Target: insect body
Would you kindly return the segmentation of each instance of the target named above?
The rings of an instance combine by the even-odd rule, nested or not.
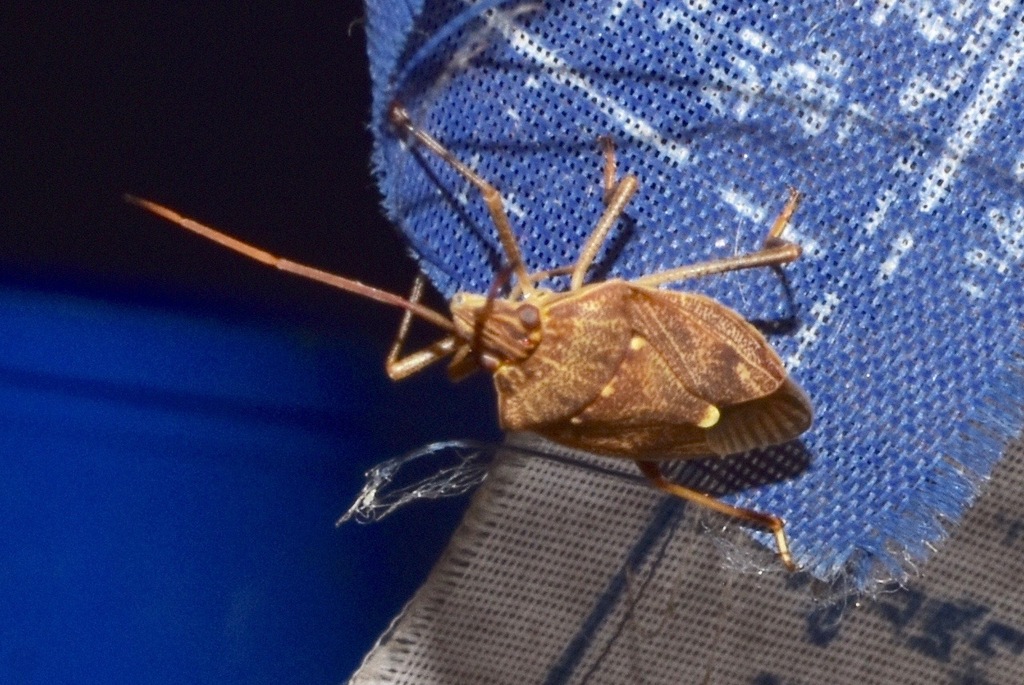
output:
[[[538,292],[528,306],[535,306],[539,315],[528,314],[531,326],[521,325],[508,338],[530,342],[492,366],[504,430],[530,430],[567,445],[595,453],[649,460],[731,454],[791,440],[809,427],[810,411],[803,393],[787,377],[779,359],[757,331],[733,311],[705,296],[663,291],[619,280],[612,280],[564,293]],[[459,324],[461,302],[452,306]]]
[[[794,568],[780,517],[736,507],[668,481],[661,474],[657,461],[731,454],[790,441],[810,427],[812,407],[801,389],[788,377],[779,358],[759,332],[735,312],[712,299],[696,294],[660,290],[660,284],[741,269],[785,264],[800,256],[800,247],[779,239],[800,199],[794,190],[759,252],[671,269],[630,281],[615,279],[586,285],[583,279],[606,237],[639,186],[635,176],[616,177],[615,155],[610,141],[604,140],[604,212],[573,265],[531,274],[526,269],[498,191],[431,136],[416,127],[399,104],[391,108],[391,122],[400,131],[446,162],[481,191],[516,280],[506,298],[459,292],[451,299],[451,319],[420,304],[424,280],[419,276],[408,300],[351,280],[271,255],[148,201],[132,197],[128,200],[224,245],[270,265],[405,309],[399,332],[386,360],[387,374],[398,381],[450,355],[449,375],[456,381],[481,368],[493,374],[502,428],[535,432],[561,444],[602,455],[633,459],[656,488],[773,531],[783,564]],[[403,356],[402,348],[414,314],[447,332],[446,336],[428,347]],[[538,285],[555,274],[571,275],[569,289],[558,293]]]

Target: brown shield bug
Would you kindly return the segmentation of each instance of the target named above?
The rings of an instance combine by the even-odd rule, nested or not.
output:
[[[800,257],[800,247],[780,238],[800,200],[796,190],[769,231],[763,248],[756,252],[675,268],[629,281],[617,279],[585,284],[586,274],[608,234],[639,187],[635,175],[618,178],[612,142],[604,138],[604,212],[572,265],[529,274],[498,191],[427,133],[416,127],[401,104],[390,110],[391,123],[406,137],[440,158],[480,191],[503,247],[514,282],[506,297],[458,292],[451,300],[451,318],[419,304],[424,282],[419,276],[408,299],[267,253],[149,201],[129,196],[125,199],[190,230],[259,261],[406,310],[386,362],[387,374],[396,381],[451,355],[449,376],[456,381],[481,368],[493,374],[501,427],[506,430],[534,432],[563,445],[601,455],[633,459],[654,488],[765,528],[774,534],[782,562],[792,570],[794,566],[780,517],[737,507],[666,480],[657,462],[729,454],[788,442],[806,431],[812,422],[812,406],[760,332],[737,313],[707,296],[659,289],[659,285],[729,271],[786,264]],[[424,349],[402,355],[413,315],[446,331],[446,336]],[[557,274],[570,276],[569,290],[555,292],[538,284]]]

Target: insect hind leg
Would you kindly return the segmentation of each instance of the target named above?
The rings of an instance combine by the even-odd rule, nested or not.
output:
[[[666,479],[656,462],[637,460],[637,465],[652,486],[666,493],[726,515],[757,525],[773,533],[781,560],[788,570],[794,571],[798,569],[792,559],[785,531],[785,525],[782,519],[777,516],[726,504],[710,496],[674,483]]]

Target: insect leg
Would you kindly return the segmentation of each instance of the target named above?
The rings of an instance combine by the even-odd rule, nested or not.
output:
[[[397,128],[414,138],[428,150],[442,159],[479,190],[486,205],[512,269],[521,285],[522,290],[529,296],[535,293],[535,287],[528,277],[518,242],[515,237],[500,194],[496,188],[460,160],[434,137],[414,125],[406,109],[398,103],[393,103],[389,112],[391,123]]]
[[[395,381],[403,379],[422,370],[431,364],[451,354],[456,349],[457,339],[453,336],[448,336],[422,349],[403,356],[402,351],[412,322],[412,313],[407,309],[403,315],[395,340],[390,349],[385,362],[385,368],[389,378]],[[422,296],[425,280],[423,274],[417,274],[412,290],[408,298],[410,302],[418,304]]]
[[[668,494],[673,495],[720,513],[758,525],[773,533],[781,560],[788,570],[793,571],[798,570],[792,559],[784,529],[784,523],[782,519],[774,515],[729,505],[707,495],[671,482],[663,476],[656,462],[636,460],[640,470],[650,482],[652,486]]]
[[[606,203],[606,209],[584,245],[573,269],[570,285],[570,290],[576,290],[582,287],[584,276],[595,258],[609,231],[622,214],[626,206],[638,188],[638,179],[632,175],[627,175],[615,185]]]
[[[794,261],[800,257],[802,251],[799,245],[780,238],[801,200],[801,193],[790,187],[790,197],[785,207],[775,221],[765,240],[764,247],[758,252],[689,265],[645,276],[634,280],[634,284],[648,287],[710,275],[745,269],[770,266],[779,266]]]
[[[617,169],[617,164],[614,143],[610,136],[601,136],[599,140],[605,159],[605,164],[603,174],[603,201],[606,205],[610,204],[613,192],[616,185]]]
[[[538,283],[556,276],[569,275],[573,270],[575,265],[568,265],[534,272],[528,275],[528,280],[536,285]],[[510,289],[509,300],[517,300],[521,294],[521,289],[517,283]]]
[[[617,164],[614,143],[610,136],[601,136],[599,140],[605,159],[605,164],[603,174],[603,201],[606,206],[610,206],[615,199],[615,192],[621,184],[616,181],[617,173]],[[529,274],[528,278],[531,282],[536,283],[558,275],[567,275],[574,272],[584,255],[581,255],[576,264],[543,270]],[[602,235],[596,228],[588,239],[588,245],[592,242],[596,243],[594,254],[590,256],[587,262],[587,266],[592,262],[597,250],[605,239],[607,231],[614,222],[614,218]],[[514,300],[518,298],[520,291],[518,284],[512,290],[509,297]],[[634,178],[630,176],[626,178]]]
[[[786,204],[775,221],[766,239],[765,244],[767,246],[771,245],[774,241],[781,240],[781,235],[790,222],[792,217],[799,205],[802,199],[801,193],[795,187],[789,187],[789,198]]]

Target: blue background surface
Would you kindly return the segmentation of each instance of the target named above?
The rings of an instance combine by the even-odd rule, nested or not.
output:
[[[495,438],[486,383],[450,387],[439,372],[393,385],[383,374],[383,359],[400,315],[249,262],[127,206],[119,198],[126,191],[161,201],[271,250],[402,292],[416,272],[392,226],[381,218],[369,160],[367,64],[358,7],[348,3],[270,10],[137,2],[108,9],[37,5],[5,8],[4,74],[13,134],[5,140],[16,179],[3,190],[0,290],[0,681],[23,683],[335,683],[344,680],[424,577],[455,525],[464,501],[412,506],[379,524],[332,526],[356,495],[369,466],[435,439],[458,437]]]

